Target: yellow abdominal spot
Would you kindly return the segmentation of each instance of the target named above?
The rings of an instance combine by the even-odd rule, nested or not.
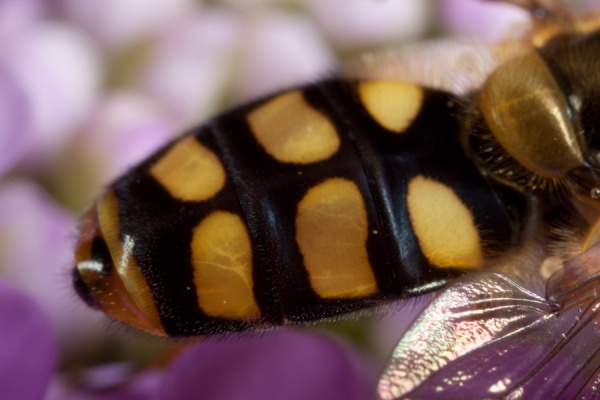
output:
[[[298,211],[296,219],[296,239],[304,260],[304,264],[308,274],[311,286],[318,295],[324,298],[359,298],[375,294],[378,290],[376,281],[368,259],[366,244],[368,233],[367,214],[362,196],[356,184],[346,179],[332,178],[310,189],[298,205]]]
[[[304,164],[316,162],[327,159],[337,152],[340,145],[340,141],[335,128],[326,115],[317,110],[307,103],[301,91],[296,90],[278,96],[259,106],[248,114],[248,121],[251,129],[257,140],[267,153],[279,161],[283,162]]]
[[[439,267],[477,268],[482,265],[483,257],[480,242],[480,238],[471,213],[452,189],[445,185],[432,179],[417,176],[409,184],[408,188],[407,203],[411,224],[424,254],[432,265]]]
[[[207,216],[193,231],[192,246],[192,262],[194,270],[194,278],[198,299],[199,306],[205,314],[216,317],[246,320],[252,320],[260,317],[260,310],[254,298],[252,272],[252,252],[250,240],[244,224],[239,216],[225,211],[216,211]]]
[[[217,156],[210,150],[198,142],[194,136],[187,136],[175,143],[150,169],[150,173],[174,198],[184,201],[203,201],[209,199],[219,192],[225,183],[225,171]]]
[[[370,115],[382,126],[388,130],[398,133],[404,132],[410,125],[420,110],[423,98],[423,92],[421,88],[412,84],[394,81],[368,81],[362,82],[358,85],[358,91],[360,98]]]

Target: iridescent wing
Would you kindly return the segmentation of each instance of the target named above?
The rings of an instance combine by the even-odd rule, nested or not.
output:
[[[599,398],[600,360],[600,304],[597,293],[600,286],[597,272],[600,268],[600,247],[596,246],[569,263],[549,280],[545,299],[521,287],[503,275],[487,272],[465,276],[442,293],[416,322],[399,343],[379,383],[378,394],[380,399],[428,399],[432,398],[473,399],[580,399]]]

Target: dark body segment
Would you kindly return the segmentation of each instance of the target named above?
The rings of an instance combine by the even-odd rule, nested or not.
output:
[[[225,183],[215,195],[203,201],[182,201],[177,199],[148,172],[174,144],[168,146],[116,182],[112,187],[117,198],[122,240],[127,234],[134,239],[133,256],[147,281],[167,334],[177,336],[210,334],[310,321],[337,315],[434,290],[444,285],[462,271],[452,266],[434,267],[422,252],[412,226],[406,202],[408,184],[417,176],[423,176],[449,186],[472,214],[486,257],[497,254],[518,241],[528,206],[527,199],[509,189],[504,189],[504,200],[500,198],[463,151],[460,141],[461,129],[460,106],[449,94],[424,89],[418,113],[402,133],[392,132],[382,127],[364,107],[356,89],[358,82],[331,80],[302,88],[303,100],[328,118],[339,138],[339,145],[332,155],[320,161],[303,163],[278,161],[259,143],[248,122],[247,114],[271,99],[265,99],[234,110],[189,133],[204,147],[215,154],[225,170]],[[360,194],[367,217],[366,244],[367,263],[375,280],[375,288],[361,294],[324,297],[314,290],[297,240],[296,223],[299,204],[309,190],[329,179],[341,179],[354,185]],[[223,211],[239,217],[245,226],[251,245],[251,289],[260,313],[233,318],[207,315],[200,306],[195,288],[191,244],[194,228],[215,211]],[[507,209],[505,202],[508,195],[512,206],[517,201],[521,206]]]

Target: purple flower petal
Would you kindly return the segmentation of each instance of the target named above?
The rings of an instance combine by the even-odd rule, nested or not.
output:
[[[0,270],[3,277],[26,291],[37,299],[51,320],[58,338],[70,343],[98,320],[99,313],[92,313],[79,302],[71,286],[70,271],[73,261],[72,256],[73,242],[72,231],[76,221],[68,215],[40,188],[32,182],[15,180],[0,187]]]
[[[66,380],[56,379],[50,389],[45,400],[61,400],[65,399],[74,400],[146,400],[152,398],[159,386],[163,375],[162,370],[150,369],[134,374],[133,365],[125,363],[114,363],[90,368],[82,373],[76,385]]]
[[[34,400],[42,398],[57,365],[58,359],[58,350],[55,342],[51,334],[51,330],[48,320],[36,303],[24,294],[0,280],[0,397],[5,399]]]
[[[31,139],[31,135],[29,123],[30,111],[29,105],[23,89],[15,81],[13,77],[4,67],[0,67],[0,175],[8,171],[17,164],[26,151]]]
[[[45,0],[0,0],[0,47],[11,44],[15,38],[23,34],[39,22],[44,12]]]
[[[158,396],[159,400],[193,399],[214,400],[295,399],[360,400],[369,399],[373,392],[373,382],[358,373],[352,360],[341,348],[328,340],[313,335],[288,332],[290,333],[272,334],[260,339],[218,343],[213,341],[200,344],[185,353],[176,360],[168,371]]]

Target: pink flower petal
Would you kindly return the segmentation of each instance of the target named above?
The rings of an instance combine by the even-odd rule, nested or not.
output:
[[[319,0],[314,0],[309,3],[309,8],[319,22],[321,28],[329,39],[336,45],[345,48],[359,48],[393,41],[397,42],[403,39],[410,39],[422,34],[427,27],[429,12],[429,3],[422,0],[378,1]]]
[[[130,45],[134,42],[142,39],[146,36],[169,25],[189,12],[194,5],[194,0],[175,0],[152,2],[144,0],[113,0],[91,1],[69,0],[58,0],[62,15],[78,24],[85,30],[89,32],[101,43],[110,49],[117,50]]]
[[[100,175],[96,186],[108,184],[131,167],[142,161],[175,136],[176,132],[170,119],[166,116],[164,111],[156,102],[132,92],[120,91],[109,94],[103,101],[98,103],[95,111],[90,119],[86,124],[86,128],[78,139],[77,144],[77,151],[83,155],[83,162],[98,162],[96,168]]]
[[[507,36],[509,29],[515,26],[527,26],[531,18],[529,13],[524,10],[509,4],[491,1],[469,0],[442,0],[441,6],[441,12],[442,18],[449,29],[453,32],[464,36],[473,37],[479,40],[498,40]]]
[[[31,126],[34,139],[30,153],[30,161],[39,165],[44,159],[53,154],[66,142],[85,116],[96,98],[100,83],[100,61],[91,43],[77,31],[65,25],[46,22],[39,24],[26,35],[14,39],[13,46],[1,50],[1,57],[5,60],[7,67],[24,90],[31,107]]]
[[[317,80],[333,69],[336,63],[335,57],[322,37],[318,34],[315,26],[305,18],[292,16],[288,14],[266,13],[252,21],[245,38],[244,46],[247,50],[244,54],[240,68],[240,83],[236,90],[236,98],[240,100],[247,100],[279,90],[287,87]]]
[[[194,15],[172,26],[157,38],[149,62],[138,83],[142,91],[164,102],[176,120],[181,121],[183,126],[195,125],[214,112],[216,106],[228,84],[240,33],[239,27],[240,21],[235,17],[225,12],[208,12]]]

